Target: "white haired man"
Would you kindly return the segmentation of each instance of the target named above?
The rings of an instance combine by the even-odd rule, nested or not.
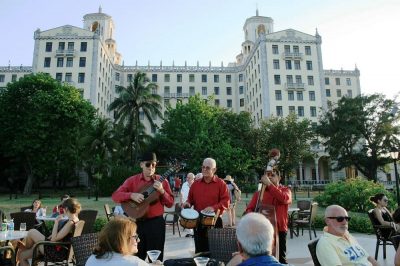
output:
[[[193,183],[195,179],[195,177],[193,173],[188,173],[186,177],[186,181],[183,184],[180,193],[180,200],[181,206],[187,200],[190,188]],[[186,234],[186,237],[192,237],[193,235],[193,229],[188,229],[188,234]]]
[[[350,218],[344,208],[338,205],[329,205],[325,211],[325,222],[328,226],[324,229],[324,233],[318,242],[316,250],[318,260],[322,266],[327,265],[327,266],[346,265],[379,265],[375,259],[370,256],[365,249],[360,246],[356,239],[352,237],[348,231],[348,222]]]
[[[274,230],[269,220],[263,215],[259,213],[249,213],[242,217],[237,226],[236,233],[239,251],[226,266],[233,266],[237,265],[241,266],[256,265],[283,265],[276,258],[272,256],[272,242],[274,238]]]

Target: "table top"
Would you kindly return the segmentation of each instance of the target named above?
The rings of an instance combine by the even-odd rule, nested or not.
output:
[[[300,209],[296,207],[289,207],[288,209],[288,213],[289,212],[299,211]]]
[[[57,217],[47,216],[39,216],[35,218],[38,220],[45,221],[55,221]],[[68,219],[68,217],[66,216],[64,216],[63,219]]]
[[[14,231],[1,231],[0,234],[0,241],[5,241],[10,240],[21,239],[26,237],[28,232],[26,231],[20,231],[16,230]]]

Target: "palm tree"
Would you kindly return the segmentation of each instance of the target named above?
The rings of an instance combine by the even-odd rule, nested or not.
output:
[[[156,126],[152,118],[155,114],[162,118],[161,108],[162,110],[161,101],[162,100],[161,95],[153,94],[153,89],[157,88],[156,84],[151,82],[144,72],[136,72],[132,81],[128,87],[117,86],[116,91],[119,95],[109,106],[109,111],[115,111],[115,115],[117,122],[125,125],[129,136],[129,149],[131,160],[137,160],[139,148],[139,139],[142,134],[144,126],[139,117],[141,111],[152,126]],[[133,156],[133,149],[135,153]]]

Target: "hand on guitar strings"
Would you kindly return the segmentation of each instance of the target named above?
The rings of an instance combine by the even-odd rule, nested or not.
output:
[[[160,194],[164,194],[165,192],[164,187],[163,189],[162,183],[157,180],[154,180],[154,182],[153,186]]]
[[[141,203],[144,199],[144,195],[140,193],[131,193],[130,198],[134,201],[138,203]]]

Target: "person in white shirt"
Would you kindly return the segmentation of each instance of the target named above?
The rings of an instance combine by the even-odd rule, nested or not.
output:
[[[25,209],[24,212],[34,212],[36,213],[36,217],[45,216],[45,211],[43,210],[47,207],[42,207],[42,204],[40,200],[39,199],[35,199],[32,203],[31,208]]]
[[[195,179],[195,177],[193,173],[188,173],[186,179],[186,180],[183,184],[180,193],[180,200],[181,206],[187,200],[190,188],[193,183]],[[187,237],[189,237],[193,236],[193,229],[188,229],[189,233],[185,236]]]
[[[113,216],[122,216],[126,217],[125,213],[124,212],[124,211],[120,205],[116,205],[114,208],[113,214],[115,215]]]
[[[124,218],[120,216],[108,222],[101,231],[99,235],[99,241],[94,250],[93,255],[90,256],[85,265],[88,266],[145,266],[149,265],[148,263],[136,256],[132,255],[138,252],[138,243],[140,240],[137,234],[137,227],[135,222],[128,218]]]

